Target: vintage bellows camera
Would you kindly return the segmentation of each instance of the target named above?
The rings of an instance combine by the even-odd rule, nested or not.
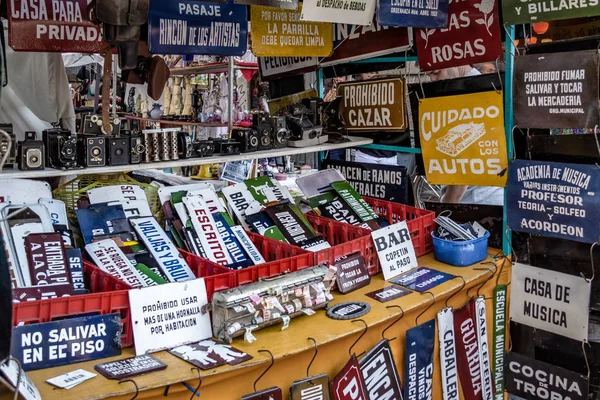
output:
[[[13,128],[12,124],[0,124],[0,129],[4,130],[11,138],[11,145],[9,151],[9,144],[7,140],[4,135],[0,136],[0,160],[8,151],[8,156],[4,165],[2,169],[12,169],[16,161],[17,150],[16,149],[16,138],[13,132]]]
[[[130,162],[131,147],[130,149],[131,141],[129,137],[122,136],[112,137],[113,136],[105,138],[107,139],[107,161],[108,165],[112,166],[123,165],[128,165]]]
[[[100,167],[106,165],[106,136],[102,135],[91,135],[83,134],[77,137],[78,146],[77,144],[78,162],[79,164],[86,167]]]
[[[240,143],[240,153],[254,152],[258,150],[259,146],[259,139],[257,131],[254,129],[234,129],[232,132],[232,138]]]
[[[258,137],[259,141],[258,145],[258,150],[270,150],[273,146],[273,140],[272,129],[269,117],[267,113],[261,112],[253,114],[253,127],[258,133]]]
[[[25,140],[21,141],[17,143],[17,164],[19,169],[23,171],[28,170],[43,170],[45,167],[45,149],[43,141],[36,139],[36,132],[25,132]]]
[[[283,148],[287,147],[287,143],[290,135],[290,133],[287,127],[286,116],[270,116],[270,122],[272,131],[273,139],[273,148]]]
[[[305,147],[317,145],[327,142],[328,136],[322,134],[322,125],[314,123],[316,122],[320,122],[320,118],[316,115],[303,104],[294,104],[289,107],[289,112],[287,119],[288,127],[291,133],[290,139],[287,144],[291,147]],[[311,102],[311,108],[317,108],[316,102]]]
[[[42,140],[43,140],[46,152],[46,166],[53,168],[66,170],[69,169],[76,169],[81,167],[77,160],[77,137],[68,130],[57,128],[44,130]]]

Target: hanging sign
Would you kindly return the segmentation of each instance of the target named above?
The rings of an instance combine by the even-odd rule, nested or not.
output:
[[[95,365],[94,369],[104,376],[109,379],[114,379],[118,380],[140,375],[147,373],[166,369],[167,365],[155,358],[149,355],[141,355],[111,362]]]
[[[416,255],[413,246],[409,229],[406,221],[402,221],[370,233],[376,248],[385,281],[393,278],[418,266]]]
[[[503,100],[502,93],[491,91],[471,94],[422,99],[419,103],[420,137],[427,179],[431,184],[486,186],[505,186],[507,165],[506,140],[504,127]]]
[[[471,300],[461,309],[454,311],[454,326],[457,337],[456,338],[457,362],[458,372],[465,400],[481,400],[482,386],[479,346],[476,324],[474,320],[474,301]]]
[[[413,43],[411,28],[396,27],[386,27],[379,25],[374,17],[372,24],[368,25],[339,24],[334,24],[333,30],[334,48],[333,54],[320,60],[319,64],[323,67],[344,63],[387,55],[406,51],[412,47]]]
[[[453,275],[425,267],[420,267],[415,270],[409,272],[391,280],[390,282],[422,293],[445,282],[454,278],[454,275]]]
[[[34,2],[27,0],[11,0],[6,3],[8,10],[9,45],[14,51],[66,52],[99,53],[106,44],[103,40],[99,25],[89,20],[88,5],[88,0],[43,0]]]
[[[507,285],[497,285],[494,290],[494,303],[493,336],[493,355],[492,359],[494,386],[494,400],[504,400],[504,366],[505,344],[506,322],[506,311],[507,289]]]
[[[508,25],[519,24],[524,24],[536,22],[570,19],[600,15],[600,4],[597,0],[585,1],[563,1],[547,0],[543,1],[525,0],[502,0],[502,8],[503,22]]]
[[[448,0],[424,1],[420,2],[414,1],[382,0],[378,0],[377,15],[377,19],[380,24],[384,26],[406,26],[424,28],[445,28],[448,24],[448,9],[449,7]]]
[[[278,387],[273,387],[264,390],[247,395],[242,396],[241,400],[282,400],[282,390]]]
[[[490,364],[490,358],[487,328],[487,324],[485,300],[485,296],[479,296],[475,301],[475,316],[479,349],[480,366],[482,382],[482,400],[492,400],[493,393],[492,384],[492,380]]]
[[[369,297],[382,303],[386,302],[402,297],[411,293],[411,291],[400,287],[394,286],[387,286],[387,287],[365,294]]]
[[[116,356],[121,354],[121,339],[122,327],[119,313],[67,319],[57,321],[19,326],[14,327],[11,353],[21,364],[23,370],[27,371]]]
[[[171,1],[151,0],[148,19],[148,44],[150,52],[156,54],[196,54],[230,56],[242,56],[247,50],[248,26],[247,7],[229,2],[199,2],[191,0],[177,0]]]
[[[514,110],[515,126],[531,128],[588,128],[592,129],[599,124],[599,104],[598,100],[599,78],[599,59],[597,51],[584,51],[530,55],[515,58],[514,89]],[[571,63],[573,59],[577,60],[576,64]]]
[[[367,396],[364,400],[374,400],[385,399],[402,400],[402,392],[400,380],[391,349],[388,340],[381,341],[362,358],[359,362],[361,371],[365,385]]]
[[[238,4],[255,5],[266,6],[283,9],[297,10],[298,6],[298,0],[234,0],[234,4]]]
[[[588,165],[535,161],[513,160],[508,171],[507,204],[508,226],[517,231],[593,244],[600,239],[600,171],[595,165]]]
[[[304,0],[300,19],[303,21],[309,21],[339,23],[362,25],[370,25],[374,16],[375,10],[376,0]]]
[[[252,53],[259,57],[306,56],[314,57],[319,56],[323,57],[331,54],[333,47],[332,24],[320,22],[308,22],[300,20],[302,6],[299,6],[298,11],[286,10],[271,7],[257,6],[252,5],[251,10],[252,32]]]
[[[211,337],[212,333],[209,314],[201,312],[201,308],[208,303],[204,278],[199,278],[192,281],[172,283],[129,291],[130,304],[136,355],[140,355],[178,346]]]
[[[459,394],[457,368],[457,364],[453,312],[452,308],[445,308],[439,312],[437,316],[440,351],[440,358],[442,386],[443,400],[459,400]]]
[[[290,400],[330,400],[329,379],[328,374],[321,374],[316,376],[313,376],[294,382],[290,389]]]
[[[587,341],[588,335],[588,311],[592,284],[582,277],[553,271],[518,263],[514,263],[512,268],[510,317],[512,321],[581,341]]]
[[[406,342],[405,365],[404,400],[433,400],[432,391],[432,384],[434,368],[433,363],[433,358],[435,335],[435,319],[434,319],[410,329],[406,331]]]
[[[408,199],[408,191],[407,186],[408,178],[405,166],[399,166],[385,165],[333,160],[323,160],[322,164],[322,168],[327,169],[337,169],[361,196],[371,197],[406,204]]]
[[[514,352],[508,352],[506,355],[506,372],[505,376],[507,392],[527,400],[554,399],[587,400],[589,391],[589,383],[586,377],[568,370],[527,357]]]
[[[364,383],[359,364],[356,358],[353,355],[342,370],[335,376],[331,382],[331,391],[334,400],[367,400]]]
[[[344,294],[349,293],[360,288],[368,285],[371,280],[366,263],[362,254],[355,254],[342,259],[335,263],[335,266],[337,271],[336,278],[338,290]]]
[[[361,81],[339,84],[336,94],[341,98],[339,110],[339,117],[348,131],[378,131],[400,132],[406,130],[407,126],[405,104],[405,80],[400,78],[392,78],[367,81]]]
[[[258,63],[260,76],[262,81],[268,81],[301,74],[313,71],[317,69],[317,62],[318,58],[314,57],[258,57]]]
[[[416,39],[418,59],[421,70],[427,71],[491,61],[503,56],[498,13],[496,0],[474,1],[466,1],[450,0],[449,7],[448,24],[446,28],[436,29],[417,29],[416,34]]]

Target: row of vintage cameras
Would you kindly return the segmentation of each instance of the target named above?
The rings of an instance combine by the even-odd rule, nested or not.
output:
[[[35,132],[27,132],[25,140],[19,142],[5,164],[5,168],[11,168],[15,162],[20,170],[40,170],[48,167],[65,170],[89,167],[113,166],[166,161],[220,155],[234,155],[242,153],[286,147],[290,135],[285,116],[272,116],[262,113],[256,113],[253,118],[253,126],[248,129],[234,129],[231,139],[194,140],[188,133],[174,129],[150,130],[141,133],[119,129],[117,125],[113,125],[113,133],[110,137],[100,133],[85,133],[73,136],[70,131],[56,128],[43,131],[42,140],[37,140]]]

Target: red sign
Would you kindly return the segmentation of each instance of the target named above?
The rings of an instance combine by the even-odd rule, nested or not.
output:
[[[16,51],[70,52],[97,53],[106,45],[102,40],[100,27],[89,20],[88,4],[92,0],[8,0],[9,36],[9,46]]]
[[[502,57],[502,53],[497,0],[450,0],[448,26],[441,29],[417,29],[416,34],[417,51],[420,68],[425,71],[435,70],[489,61],[495,61],[498,57]]]
[[[457,368],[465,400],[482,400],[482,382],[481,377],[478,340],[474,315],[474,300],[472,299],[461,309],[454,311],[454,324],[456,340]]]
[[[353,355],[350,359],[341,372],[339,372],[331,382],[331,389],[334,400],[368,400],[365,390],[364,382],[357,359]]]
[[[25,239],[25,247],[27,254],[31,276],[32,286],[38,286],[60,284],[71,284],[71,277],[69,272],[65,250],[61,235],[57,233],[42,233],[40,234],[29,234]]]
[[[67,297],[73,295],[72,285],[67,283],[68,284],[54,284],[50,285],[20,288],[13,288],[12,292],[13,294],[13,302],[16,303],[20,302],[42,300],[63,297]]]

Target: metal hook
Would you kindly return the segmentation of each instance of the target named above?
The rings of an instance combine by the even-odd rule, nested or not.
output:
[[[503,82],[498,65],[500,60],[500,57],[498,57],[495,61],[496,72],[498,76],[500,85],[501,91],[503,90]]]
[[[585,346],[586,342],[591,348],[591,346],[586,340],[582,341],[582,349],[586,365],[588,373],[587,374],[587,378],[589,382],[590,376],[590,368],[586,350],[585,351]]]
[[[427,293],[431,295],[432,297],[433,302],[422,311],[415,319],[415,324],[417,327],[418,323],[418,319],[428,310],[434,305],[436,301],[436,297],[432,292],[428,291],[421,293],[422,295]]]
[[[462,284],[459,289],[447,298],[445,302],[445,306],[449,308],[448,304],[449,300],[460,292],[461,292],[464,287],[466,286],[466,282],[464,278],[463,277],[459,275],[451,279],[451,280],[459,278],[462,280]]]
[[[388,342],[392,341],[396,339],[396,337],[395,337],[391,339],[387,339],[385,336],[385,332],[398,322],[404,317],[404,311],[401,306],[395,305],[385,307],[388,309],[394,308],[398,308],[401,310],[402,314],[388,326],[382,331],[382,338],[388,341]]]
[[[508,37],[514,49],[515,49],[516,55],[513,55],[515,58],[519,56],[520,56],[520,52],[511,34],[509,33],[507,28],[506,25],[503,25],[503,27],[506,33],[506,37]]]
[[[507,228],[505,232],[505,236],[507,240],[507,244],[508,243],[511,250],[511,255],[514,260],[515,263],[518,262],[518,258],[514,249],[512,245],[512,240],[509,240],[512,238],[509,238],[508,233],[509,230],[513,231],[512,230],[511,228],[507,226]]]
[[[121,384],[125,382],[129,382],[133,383],[136,389],[136,393],[135,394],[131,399],[132,400],[136,399],[138,397],[139,393],[139,388],[137,384],[134,380],[130,379],[124,379],[122,380],[121,380],[117,383]]]
[[[491,84],[497,94],[501,94],[502,92],[502,90],[498,90],[495,86],[496,85],[492,82]]]
[[[265,352],[269,354],[271,358],[271,362],[270,364],[256,380],[254,383],[253,387],[255,392],[257,391],[256,386],[259,380],[271,369],[274,364],[274,357],[270,350],[258,350],[258,352]]]
[[[315,351],[313,356],[308,366],[307,367],[307,377],[311,376],[310,375],[310,368],[315,360],[318,353],[318,347],[317,343],[315,339],[311,337],[308,337],[307,339],[312,341],[313,342],[315,347]]]
[[[580,274],[588,283],[594,280],[595,276],[595,267],[594,263],[593,250],[596,245],[600,244],[600,242],[596,242],[592,244],[590,248],[590,257],[591,263],[592,277],[588,279],[584,275],[582,271]]]
[[[419,83],[423,98],[426,98],[422,82],[421,77],[421,72],[423,71],[419,71],[419,74],[418,72],[417,76]],[[418,98],[418,95],[417,96]]]
[[[483,271],[487,271],[492,273],[488,278],[484,280],[484,281],[478,288],[476,292],[477,297],[481,296],[480,295],[480,290],[492,279],[495,274],[497,270],[495,263],[493,265],[493,269],[489,268],[473,268],[473,270]],[[468,289],[467,294],[468,296],[469,291]],[[469,297],[473,298],[470,296],[469,296]]]
[[[506,261],[510,262],[509,258],[505,256],[503,257],[502,258],[502,263],[500,268],[497,274],[496,279],[496,286],[500,285],[499,284],[499,279],[503,271],[504,265]]]
[[[368,324],[362,319],[358,319],[350,321],[353,322],[361,322],[365,325],[365,329],[363,331],[353,344],[350,346],[349,350],[349,354],[352,358],[353,352],[352,354],[352,350],[354,347],[366,333],[368,329]],[[357,356],[357,358],[363,355],[364,353],[364,352]]]
[[[10,367],[10,361],[13,360],[17,364],[18,372],[17,378],[13,400],[18,400],[19,394],[19,388],[22,374],[22,370],[20,362],[15,358],[14,357],[9,355],[9,356],[0,362],[0,364],[2,364],[7,363]],[[9,379],[8,381],[10,383],[11,383]]]
[[[195,370],[197,371],[199,379],[199,383],[198,385],[192,393],[191,397],[190,395],[190,400],[192,400],[196,394],[197,395],[199,396],[198,391],[200,388],[202,384],[203,379],[201,375],[200,369],[196,367],[194,367],[190,369],[193,370],[191,371]]]

